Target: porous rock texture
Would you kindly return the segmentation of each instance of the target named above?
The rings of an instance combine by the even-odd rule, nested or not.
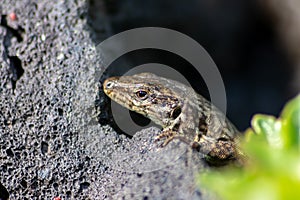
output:
[[[10,199],[53,199],[57,197],[64,199],[212,199],[211,195],[204,190],[200,189],[195,180],[197,173],[207,170],[200,155],[192,151],[184,144],[178,141],[171,142],[166,148],[160,148],[153,138],[158,134],[159,128],[150,128],[142,130],[130,138],[113,130],[110,126],[99,124],[97,118],[102,109],[96,109],[95,102],[102,99],[101,87],[99,73],[102,69],[101,54],[96,50],[96,46],[91,39],[93,32],[89,27],[87,21],[87,3],[82,0],[72,1],[58,1],[34,0],[16,1],[2,0],[0,7],[1,14],[0,37],[0,167],[0,182],[8,191]],[[10,14],[16,13],[16,18]],[[2,200],[7,197],[1,196]]]

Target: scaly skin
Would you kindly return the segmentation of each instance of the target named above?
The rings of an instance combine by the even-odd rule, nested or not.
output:
[[[207,156],[207,160],[212,164],[219,165],[225,164],[229,161],[236,160],[240,154],[236,146],[237,141],[240,133],[237,130],[226,118],[221,112],[202,96],[198,94],[191,88],[176,81],[157,76],[150,73],[142,73],[131,76],[111,77],[104,81],[103,88],[106,95],[116,102],[130,110],[134,111],[141,114],[150,119],[157,124],[163,127],[161,134],[156,139],[166,138],[162,146],[164,146],[174,139],[179,139]]]

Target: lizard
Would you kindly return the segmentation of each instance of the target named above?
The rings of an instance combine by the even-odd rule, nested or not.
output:
[[[178,139],[189,145],[194,149],[204,154],[209,164],[216,165],[223,165],[229,162],[238,160],[241,153],[237,147],[238,139],[241,133],[236,128],[225,116],[225,115],[201,95],[195,92],[192,88],[174,80],[164,78],[147,72],[128,76],[110,77],[103,82],[103,91],[108,97],[122,106],[128,109],[136,112],[148,118],[163,128],[161,132],[155,139],[157,141],[163,138],[165,139],[161,146],[165,146],[174,139]]]

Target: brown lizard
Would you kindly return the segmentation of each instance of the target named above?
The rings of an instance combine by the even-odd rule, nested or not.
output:
[[[222,165],[230,161],[236,160],[241,153],[237,148],[237,144],[240,133],[230,121],[215,107],[207,100],[203,97],[195,92],[192,88],[176,81],[161,77],[151,73],[142,73],[131,76],[112,77],[105,80],[103,84],[103,89],[106,95],[119,104],[150,119],[155,123],[163,127],[162,132],[158,135],[156,139],[166,138],[162,146],[166,145],[171,141],[176,138],[188,144],[193,148],[205,154],[208,162],[215,165]]]

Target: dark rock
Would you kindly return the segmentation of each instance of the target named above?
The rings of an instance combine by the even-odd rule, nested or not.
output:
[[[10,11],[15,11],[18,20],[1,24],[0,29],[0,106],[0,150],[1,163],[0,168],[1,176],[0,180],[10,192],[10,199],[52,199],[57,196],[63,199],[117,199],[121,198],[132,199],[198,199],[206,197],[203,191],[199,192],[198,188],[195,184],[195,177],[197,173],[205,168],[200,155],[191,152],[187,146],[177,141],[173,142],[166,148],[161,149],[153,140],[154,136],[158,133],[158,129],[152,128],[143,130],[130,138],[115,132],[108,126],[98,124],[95,101],[99,90],[99,79],[96,72],[102,70],[101,57],[97,52],[91,37],[93,33],[86,24],[87,8],[85,1],[60,1],[56,3],[44,0],[12,2],[5,0],[1,2],[1,19],[6,18]],[[8,199],[7,190],[1,190],[2,199]]]

